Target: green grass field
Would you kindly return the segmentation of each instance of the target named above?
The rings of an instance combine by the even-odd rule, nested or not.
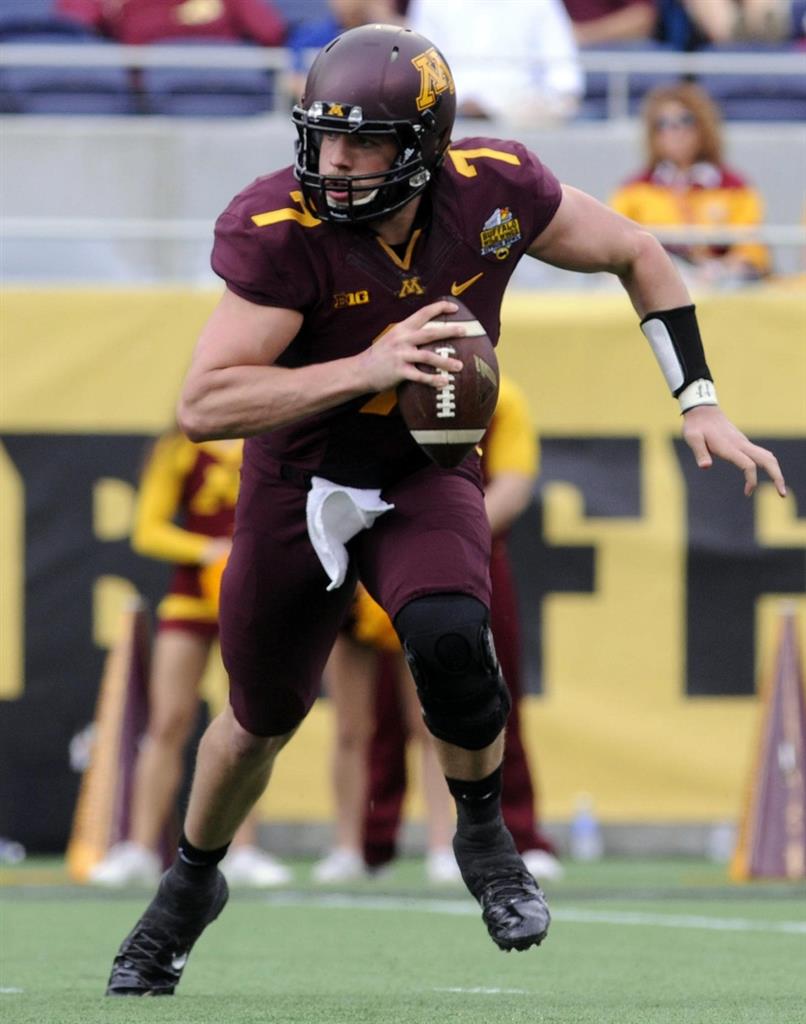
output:
[[[223,916],[205,933],[194,951],[176,997],[156,1000],[105,999],[102,995],[112,955],[150,896],[144,891],[107,894],[66,884],[59,865],[31,863],[2,872],[0,1020],[9,1024],[242,1024],[542,1024],[806,1024],[806,887],[774,883],[731,886],[721,866],[693,861],[610,861],[588,866],[570,864],[565,879],[547,887],[555,917],[549,938],[541,949],[504,955],[491,944],[473,902],[460,889],[429,889],[422,881],[419,862],[403,862],[385,878],[329,891],[309,885],[309,864],[299,863],[293,888],[265,893],[235,892]]]

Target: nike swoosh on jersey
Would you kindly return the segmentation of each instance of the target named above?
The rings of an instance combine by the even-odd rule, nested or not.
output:
[[[480,272],[480,273],[459,284],[455,282],[452,283],[450,291],[453,296],[457,297],[459,296],[483,276],[484,272]]]

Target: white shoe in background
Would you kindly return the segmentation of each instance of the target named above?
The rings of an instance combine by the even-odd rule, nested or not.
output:
[[[235,886],[264,887],[280,886],[291,882],[293,877],[291,870],[270,854],[256,846],[246,845],[231,848],[227,855],[221,863],[220,867],[229,884]]]
[[[545,850],[535,849],[523,852],[521,856],[527,869],[537,881],[545,880],[554,881],[562,878],[565,873],[563,866],[555,856]]]
[[[362,857],[358,852],[344,848],[335,848],[323,859],[314,865],[312,871],[312,879],[317,883],[326,884],[358,880],[367,877],[367,871]]]
[[[161,862],[156,853],[133,841],[125,841],[112,846],[103,859],[89,871],[88,880],[91,884],[115,888],[135,884],[156,885],[159,880],[161,872]]]
[[[425,866],[427,879],[432,884],[438,885],[455,884],[462,881],[460,870],[451,847],[444,847],[428,851]]]

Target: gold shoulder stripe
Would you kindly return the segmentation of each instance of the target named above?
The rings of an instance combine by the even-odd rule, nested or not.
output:
[[[289,220],[294,220],[304,227],[316,227],[322,222],[313,215],[307,207],[300,191],[292,191],[289,196],[293,201],[299,204],[302,209],[284,208],[253,215],[251,219],[256,226],[262,227]]]

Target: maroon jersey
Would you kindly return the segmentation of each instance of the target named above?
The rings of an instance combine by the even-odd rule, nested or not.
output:
[[[320,222],[307,207],[290,167],[255,181],[235,198],[218,220],[211,265],[234,293],[254,303],[298,310],[305,316],[299,333],[277,360],[278,366],[295,367],[353,356],[370,346],[388,327],[443,296],[460,295],[496,344],[500,328],[500,306],[509,280],[520,257],[551,220],[561,201],[560,184],[532,153],[517,142],[470,137],[452,145],[423,202],[415,229],[405,250],[390,248],[370,228]],[[385,486],[429,461],[409,435],[395,405],[393,392],[387,395],[369,394],[248,440],[244,463],[259,468],[264,460],[280,461],[353,486]],[[474,475],[478,469],[469,458],[458,472]]]

